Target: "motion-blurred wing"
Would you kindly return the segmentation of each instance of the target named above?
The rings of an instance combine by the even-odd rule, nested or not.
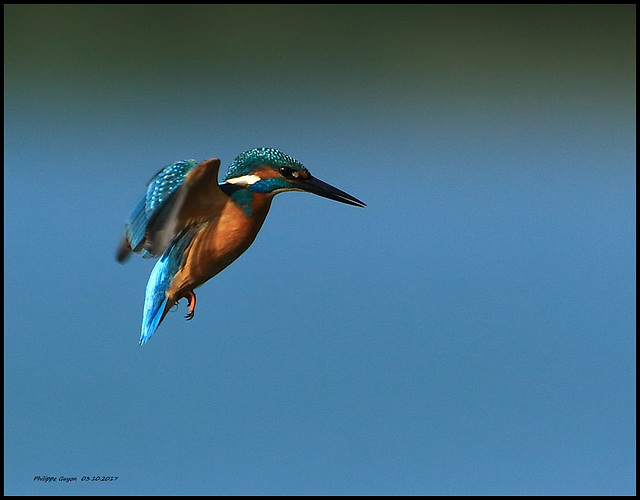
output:
[[[121,262],[125,260],[131,252],[142,253],[145,259],[159,255],[150,253],[144,248],[146,243],[148,230],[153,228],[151,222],[157,212],[168,200],[175,191],[183,182],[186,176],[198,163],[194,160],[186,160],[164,167],[148,182],[145,194],[138,204],[125,224],[125,234],[117,254],[117,260]]]
[[[217,180],[220,163],[219,159],[210,159],[198,165],[194,160],[182,161],[166,167],[156,174],[149,183],[144,197],[133,212],[125,226],[125,235],[118,250],[116,258],[119,262],[123,262],[131,252],[142,253],[143,257],[148,258],[162,255],[182,230],[192,221],[212,213],[225,201],[226,197],[219,188]]]

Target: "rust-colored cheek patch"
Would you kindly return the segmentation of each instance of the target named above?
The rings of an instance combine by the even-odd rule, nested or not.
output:
[[[261,165],[253,171],[253,175],[257,175],[261,179],[265,179],[272,178],[281,176],[278,172],[272,168],[265,165]]]

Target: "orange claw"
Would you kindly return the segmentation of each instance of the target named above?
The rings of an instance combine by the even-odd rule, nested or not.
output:
[[[194,316],[196,304],[196,296],[193,290],[186,290],[179,295],[178,300],[185,298],[188,300],[189,311],[185,318],[190,321]]]

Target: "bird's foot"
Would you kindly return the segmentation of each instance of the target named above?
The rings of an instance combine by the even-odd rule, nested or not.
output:
[[[190,320],[194,317],[196,304],[196,296],[193,290],[188,290],[181,293],[178,299],[186,298],[188,301],[189,312],[185,316],[186,320]]]

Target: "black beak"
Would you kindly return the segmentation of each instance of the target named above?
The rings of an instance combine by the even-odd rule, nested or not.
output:
[[[330,199],[354,206],[365,207],[366,204],[345,192],[338,189],[310,175],[306,178],[289,179],[298,189],[308,192]]]

